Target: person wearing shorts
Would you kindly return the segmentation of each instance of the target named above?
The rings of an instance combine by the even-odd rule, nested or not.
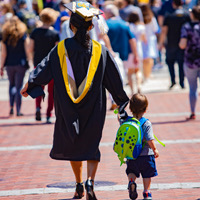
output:
[[[143,145],[143,147],[142,151],[138,157],[138,158],[134,160],[132,159],[127,159],[126,165],[127,164],[126,172],[128,179],[129,183],[128,184],[129,195],[130,199],[136,199],[138,196],[137,192],[137,188],[136,179],[140,177],[140,173],[142,177],[144,189],[143,194],[144,199],[152,199],[152,196],[150,190],[151,182],[151,178],[156,176],[158,175],[156,167],[155,158],[159,157],[159,153],[156,147],[154,140],[154,136],[151,122],[147,119],[143,117],[147,109],[148,105],[148,101],[146,96],[142,94],[137,93],[132,96],[129,106],[131,112],[132,112],[134,118],[138,119],[141,123],[143,119],[147,120],[143,123],[142,127],[142,131],[144,136],[142,141]]]

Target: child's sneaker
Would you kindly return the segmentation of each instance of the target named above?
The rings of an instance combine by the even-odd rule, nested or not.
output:
[[[144,200],[152,200],[152,196],[150,192],[143,192],[143,194]]]
[[[130,181],[128,185],[129,195],[129,196],[131,200],[135,200],[138,196],[137,191],[137,186],[135,182],[134,181]]]

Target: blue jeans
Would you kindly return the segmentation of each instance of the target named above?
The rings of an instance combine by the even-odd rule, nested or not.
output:
[[[6,69],[9,81],[9,90],[10,106],[12,107],[14,106],[14,102],[16,102],[17,113],[20,113],[21,103],[21,99],[22,97],[20,93],[21,88],[22,88],[24,76],[25,76],[26,68],[25,68],[21,66],[7,66]]]
[[[200,68],[196,69],[192,69],[188,67],[187,66],[184,62],[184,68],[185,76],[187,77],[189,85],[189,94],[190,104],[191,112],[194,113],[195,113],[195,109],[198,96],[198,93],[197,88],[198,84],[197,83],[199,77],[200,79]]]
[[[184,58],[184,50],[182,50],[179,48],[166,48],[166,62],[168,66],[169,71],[171,79],[171,83],[174,84],[175,82],[175,74],[174,65],[176,61],[178,63],[179,71],[179,83],[183,88],[184,86],[184,72],[183,68]]]

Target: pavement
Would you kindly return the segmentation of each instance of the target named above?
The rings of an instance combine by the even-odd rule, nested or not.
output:
[[[23,98],[22,107],[22,112],[25,116],[19,117],[13,116],[9,118],[8,85],[8,81],[6,76],[0,80],[0,186],[0,200],[44,200],[68,200],[73,196],[75,183],[73,174],[69,162],[63,161],[58,161],[50,159],[49,154],[52,143],[55,117],[53,114],[52,124],[45,124],[46,100],[42,104],[42,122],[35,122],[35,102],[30,98]],[[152,178],[151,192],[154,200],[172,200],[176,199],[193,200],[200,200],[200,150],[199,146],[200,142],[200,104],[197,102],[197,119],[192,121],[185,121],[190,113],[188,93],[188,86],[186,81],[186,89],[181,89],[177,84],[171,91],[167,90],[170,84],[168,71],[166,66],[153,70],[151,78],[142,85],[142,92],[149,98],[149,107],[146,116],[152,123],[154,132],[159,139],[166,144],[166,148],[156,143],[160,156],[156,161],[159,176]],[[110,103],[108,99],[108,104],[106,120],[100,147],[101,153],[101,159],[95,180],[95,193],[99,200],[124,200],[128,199],[127,183],[128,183],[125,171],[126,165],[120,167],[120,163],[112,149],[113,144],[117,130],[119,126],[113,111],[109,111]],[[142,199],[143,186],[141,177],[136,181],[138,186],[138,199]],[[86,179],[86,163],[84,163],[83,178]],[[129,88],[125,85],[125,90],[130,94]]]

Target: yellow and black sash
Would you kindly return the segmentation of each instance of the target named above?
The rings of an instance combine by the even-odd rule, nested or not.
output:
[[[101,48],[101,44],[96,41],[92,40],[92,55],[90,60],[88,69],[87,74],[85,78],[82,82],[78,89],[77,87],[73,76],[73,72],[70,61],[69,60],[67,52],[65,48],[64,42],[65,40],[62,41],[58,43],[58,54],[63,77],[66,89],[67,92],[69,96],[74,103],[79,103],[86,95],[89,90],[91,85],[98,66],[99,64],[102,49]]]

